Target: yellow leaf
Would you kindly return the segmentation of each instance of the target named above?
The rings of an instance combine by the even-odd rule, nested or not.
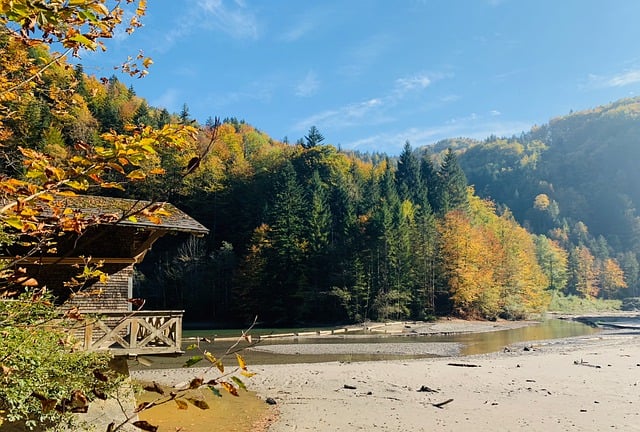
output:
[[[218,360],[215,365],[221,373],[224,373],[224,367],[223,363],[219,360]]]
[[[147,68],[152,64],[153,64],[153,60],[150,58],[148,57],[143,60],[143,65],[146,69]]]
[[[243,371],[240,372],[240,374],[248,378],[250,378],[255,375],[256,375],[256,373],[243,370]]]
[[[113,188],[121,190],[125,190],[123,186],[119,183],[115,182],[104,182],[99,185],[103,188]]]
[[[238,364],[240,368],[241,369],[245,371],[247,370],[246,363],[244,359],[240,354],[236,353],[236,356]]]
[[[205,358],[210,362],[215,365],[217,362],[218,361],[210,352],[206,351],[204,353]]]
[[[20,230],[24,227],[24,223],[23,222],[19,217],[15,216],[4,219],[4,222],[13,228]]]
[[[132,215],[127,218],[130,222],[137,223],[138,221],[138,219],[134,216]]]
[[[239,395],[236,387],[229,383],[224,381],[220,382],[220,384],[224,389],[232,395],[238,397]]]
[[[135,171],[131,171],[127,176],[128,179],[133,180],[142,180],[146,178],[146,174],[141,170],[133,170]]]

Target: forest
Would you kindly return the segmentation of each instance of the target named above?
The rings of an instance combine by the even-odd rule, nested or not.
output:
[[[136,295],[146,299],[149,309],[186,309],[186,320],[193,323],[242,324],[256,317],[271,325],[296,325],[395,319],[427,319],[441,315],[489,319],[518,319],[547,310],[554,299],[572,297],[581,301],[624,300],[628,306],[638,294],[640,222],[634,205],[640,198],[637,188],[638,122],[640,99],[630,99],[558,118],[517,137],[490,137],[485,140],[452,139],[414,150],[408,141],[399,157],[343,151],[328,143],[315,126],[293,144],[273,139],[241,119],[211,117],[201,125],[191,118],[187,102],[178,114],[154,107],[117,79],[86,75],[81,65],[51,60],[52,54],[40,47],[25,47],[0,37],[0,68],[12,68],[12,75],[28,74],[16,59],[49,65],[40,75],[40,90],[15,100],[2,101],[13,113],[3,121],[0,138],[3,144],[0,176],[23,177],[24,148],[38,150],[58,162],[67,159],[79,145],[100,148],[109,136],[175,124],[196,127],[196,139],[183,141],[181,149],[166,145],[154,156],[164,176],[144,182],[130,182],[99,191],[122,197],[170,201],[211,229],[207,238],[171,236],[160,240],[136,271]]]

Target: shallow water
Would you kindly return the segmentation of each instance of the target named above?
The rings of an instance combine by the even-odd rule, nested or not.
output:
[[[307,336],[309,337],[274,339],[263,339],[258,346],[260,348],[280,345],[282,349],[246,349],[241,353],[249,365],[272,364],[308,363],[338,361],[352,362],[356,361],[399,360],[434,357],[445,355],[468,355],[488,353],[498,351],[511,344],[594,334],[599,330],[579,322],[564,320],[550,319],[537,324],[518,328],[480,333],[469,333],[446,335],[399,335],[343,334],[326,337]],[[185,355],[177,357],[153,357],[153,368],[181,368],[189,357],[200,354],[205,350],[219,357],[231,346],[233,342],[214,340],[214,338],[238,336],[242,330],[199,330],[184,332],[184,348],[194,343],[187,338],[207,338],[214,342],[200,341],[198,349],[189,351]],[[355,344],[394,344],[393,349],[380,349],[375,352],[366,352]],[[255,335],[288,332],[303,332],[311,329],[291,329],[285,330],[257,329],[251,332]],[[314,343],[316,349],[291,349],[291,345],[305,345]],[[453,342],[458,347],[455,352],[451,352],[450,347]],[[130,366],[134,369],[141,367],[133,362]],[[328,344],[341,346],[323,349]],[[230,363],[235,362],[235,357],[230,355]],[[243,341],[240,347],[248,345]],[[282,350],[287,353],[277,353]],[[348,349],[349,344],[354,348]]]

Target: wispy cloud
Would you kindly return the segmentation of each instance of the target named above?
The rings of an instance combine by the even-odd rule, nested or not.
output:
[[[306,75],[295,87],[295,95],[301,97],[308,97],[314,95],[317,91],[319,87],[320,83],[315,72],[309,71]]]
[[[221,32],[235,39],[257,39],[260,35],[260,24],[255,14],[245,4],[242,0],[229,1],[225,0],[194,0],[185,2],[184,13],[176,17],[172,29],[164,34],[164,44],[157,44],[157,51],[166,51],[182,39],[196,33],[200,33],[205,30]]]
[[[313,124],[324,129],[341,128],[388,123],[398,114],[393,112],[402,101],[410,95],[414,96],[431,85],[434,81],[443,78],[444,74],[435,73],[431,75],[424,73],[419,73],[396,79],[384,96],[370,98],[364,101],[346,104],[346,105],[314,114],[297,122],[292,128],[297,131],[303,131]]]
[[[513,121],[498,122],[494,119],[488,119],[484,116],[472,112],[469,116],[452,119],[442,124],[422,128],[414,127],[397,132],[376,134],[351,142],[343,143],[342,147],[348,149],[357,149],[363,151],[382,151],[394,156],[400,153],[405,142],[409,141],[414,148],[432,144],[442,139],[454,137],[465,137],[479,139],[484,139],[490,135],[503,136],[510,136],[530,129],[533,122]]]
[[[403,92],[408,91],[417,90],[421,90],[429,86],[432,82],[430,78],[425,74],[421,74],[406,78],[400,78],[396,80],[396,85],[399,90]]]
[[[200,17],[200,21],[204,27],[214,28],[238,39],[256,39],[259,34],[259,28],[257,20],[255,16],[251,10],[247,8],[243,1],[235,1],[231,4],[222,0],[201,0],[197,3],[200,9],[205,15]]]
[[[632,69],[620,73],[607,76],[591,74],[588,77],[588,82],[587,86],[593,88],[600,88],[621,87],[640,82],[640,69]]]
[[[350,104],[336,109],[324,111],[313,115],[299,121],[293,126],[293,130],[300,131],[307,130],[310,126],[315,125],[324,128],[342,128],[362,124],[364,118],[369,123],[380,123],[384,121],[380,115],[383,104],[382,100],[374,98],[363,102]]]

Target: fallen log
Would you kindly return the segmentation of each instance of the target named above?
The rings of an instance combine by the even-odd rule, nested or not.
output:
[[[424,385],[423,385],[416,391],[421,392],[431,392],[436,393],[439,391]]]
[[[455,399],[448,399],[444,401],[443,402],[431,404],[435,407],[441,409],[443,409],[443,406],[447,404],[448,404],[454,400]]]
[[[601,366],[599,365],[591,364],[582,360],[581,359],[578,363],[577,359],[575,362],[574,360],[574,365],[578,365],[590,367],[597,368],[601,368]]]
[[[481,367],[480,365],[467,363],[448,363],[447,365],[451,366],[460,367]]]

